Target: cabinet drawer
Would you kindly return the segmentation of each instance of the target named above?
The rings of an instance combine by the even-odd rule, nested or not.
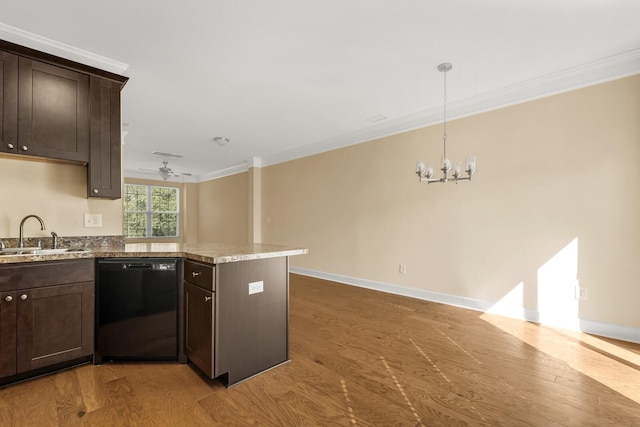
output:
[[[47,286],[94,281],[94,259],[87,259],[85,260],[69,260],[49,262],[44,261],[35,263],[7,264],[0,267],[0,291],[16,290]]]
[[[215,291],[215,266],[190,260],[184,260],[184,280],[200,287],[211,291]]]

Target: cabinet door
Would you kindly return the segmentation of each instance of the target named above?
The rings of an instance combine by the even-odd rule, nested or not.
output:
[[[186,356],[210,378],[213,378],[213,342],[214,320],[213,309],[214,305],[213,298],[214,294],[207,290],[198,287],[187,282],[184,282],[184,311],[185,315],[184,350]]]
[[[121,197],[121,132],[120,99],[121,84],[116,82],[92,76],[90,81],[91,115],[91,135],[90,158],[88,168],[88,197],[96,197],[116,199]]]
[[[17,373],[24,372],[93,354],[94,348],[94,282],[81,283],[55,286],[18,291],[17,334]]]
[[[17,152],[17,119],[18,97],[18,85],[17,81],[18,71],[18,56],[0,50],[0,151],[13,153]]]
[[[13,291],[11,292],[0,292],[0,378],[16,374],[16,322],[17,292]]]
[[[18,82],[18,135],[18,153],[66,160],[87,162],[89,146],[89,76],[81,73],[26,58],[20,57],[18,64],[19,69]]]

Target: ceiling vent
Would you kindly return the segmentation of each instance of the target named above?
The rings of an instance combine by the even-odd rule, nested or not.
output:
[[[165,157],[176,158],[176,159],[184,157],[183,155],[168,153],[156,151],[154,151],[150,154],[152,154]]]

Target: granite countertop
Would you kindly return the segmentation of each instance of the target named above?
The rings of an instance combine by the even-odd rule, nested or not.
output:
[[[249,244],[207,243],[194,245],[171,243],[134,243],[130,244],[93,247],[91,251],[75,252],[68,252],[57,254],[30,254],[4,255],[0,256],[0,264],[80,259],[93,258],[119,258],[130,257],[134,258],[153,257],[177,257],[215,264],[276,257],[306,254],[308,249],[259,243]]]
[[[92,259],[96,257],[92,251],[84,251],[82,252],[68,252],[57,254],[9,254],[0,256],[0,264],[10,264],[31,262],[52,261],[62,260],[85,259],[89,258]]]
[[[95,257],[181,257],[197,261],[216,264],[258,259],[306,254],[307,249],[276,245],[258,243],[250,244],[204,243],[195,245],[170,243],[134,243],[126,245],[122,248],[94,248]]]

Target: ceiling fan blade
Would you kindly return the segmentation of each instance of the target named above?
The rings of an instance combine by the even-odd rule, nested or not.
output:
[[[167,177],[194,176],[190,173],[184,172],[176,172],[171,169],[173,168],[168,167],[167,162],[163,162],[163,166],[157,169],[138,168],[138,170],[145,172],[160,174],[160,176],[164,178],[163,174],[167,174]]]

